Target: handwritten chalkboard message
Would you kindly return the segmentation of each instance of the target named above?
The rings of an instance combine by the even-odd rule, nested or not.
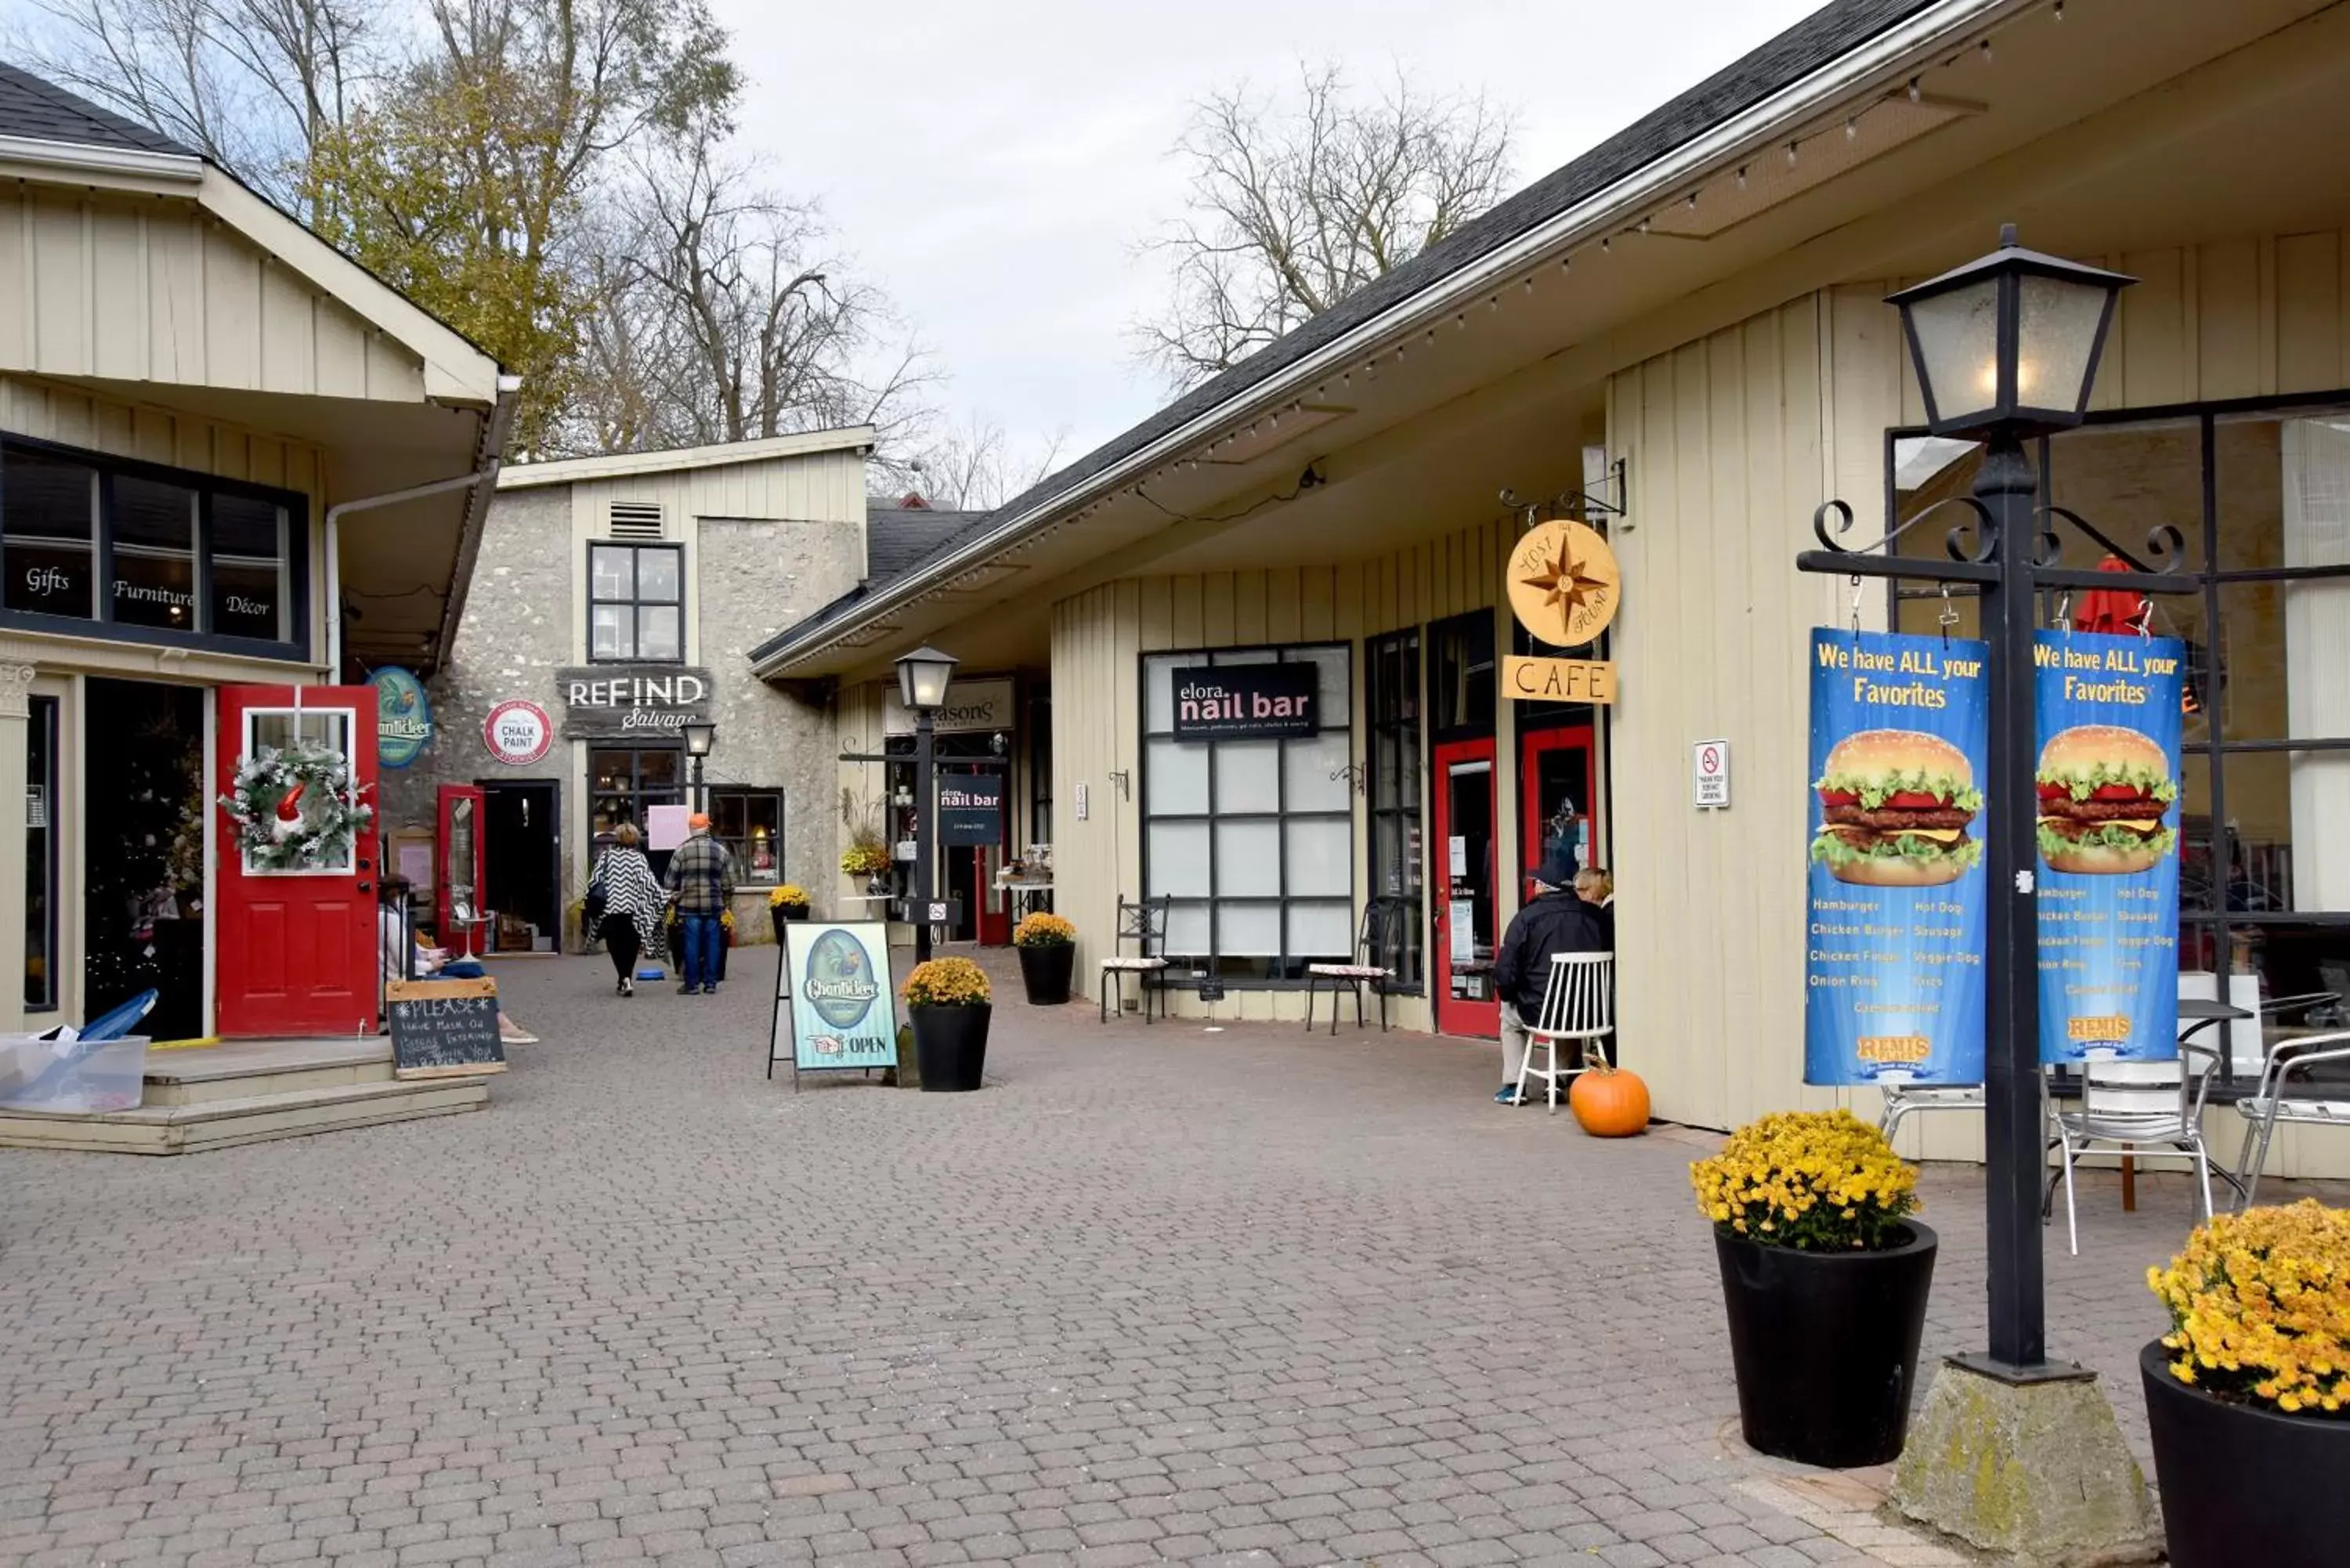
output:
[[[398,1080],[476,1075],[506,1071],[499,1029],[495,981],[484,980],[392,981],[387,987],[387,1008]]]

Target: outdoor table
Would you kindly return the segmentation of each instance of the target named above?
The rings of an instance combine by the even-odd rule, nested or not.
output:
[[[1041,898],[1050,896],[1054,888],[1054,880],[1050,877],[1020,877],[1000,875],[995,885],[1010,895],[1014,919],[1035,910]]]

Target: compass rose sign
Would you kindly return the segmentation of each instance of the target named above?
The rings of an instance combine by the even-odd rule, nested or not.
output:
[[[1506,584],[1512,607],[1519,622],[1539,641],[1562,648],[1581,646],[1596,639],[1611,622],[1621,600],[1620,569],[1605,538],[1582,523],[1562,520],[1542,524],[1520,538],[1510,558]]]

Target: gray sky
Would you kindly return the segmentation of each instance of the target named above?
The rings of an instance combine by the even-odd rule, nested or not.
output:
[[[1130,424],[1164,401],[1163,387],[1132,358],[1125,327],[1158,298],[1158,278],[1133,244],[1181,206],[1182,174],[1167,153],[1200,95],[1244,78],[1270,87],[1294,81],[1297,58],[1335,59],[1367,86],[1402,64],[1428,89],[1483,91],[1518,116],[1515,185],[1556,167],[1815,8],[1821,0],[1187,0],[1178,6],[1058,0],[899,0],[891,5],[778,5],[772,0],[712,0],[751,80],[739,141],[782,193],[819,197],[862,272],[887,289],[952,378],[941,401],[998,421],[1018,445],[1066,428],[1071,457]]]

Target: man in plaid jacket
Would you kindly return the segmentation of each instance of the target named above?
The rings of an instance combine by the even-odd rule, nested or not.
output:
[[[680,914],[682,979],[681,994],[716,994],[723,929],[720,918],[728,909],[734,888],[734,867],[730,852],[710,835],[710,817],[699,811],[688,818],[690,836],[671,856],[663,880],[674,898]]]

